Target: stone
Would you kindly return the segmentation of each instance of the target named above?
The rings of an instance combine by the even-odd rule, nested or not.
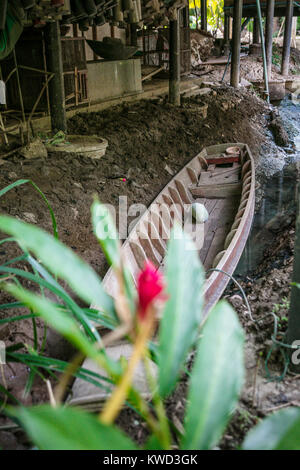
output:
[[[24,147],[20,152],[21,155],[27,159],[44,158],[46,158],[48,154],[47,155],[47,150],[44,144],[40,138],[35,138],[35,139]]]
[[[4,325],[0,325],[0,340],[2,341],[6,339],[9,334],[9,324],[2,324]]]
[[[275,117],[270,123],[269,127],[273,135],[275,142],[278,146],[285,147],[289,145],[289,138],[287,132],[284,127],[280,118],[279,117]]]

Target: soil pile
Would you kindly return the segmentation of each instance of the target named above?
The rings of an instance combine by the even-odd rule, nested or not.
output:
[[[203,31],[195,30],[191,30],[190,34],[191,36],[191,66],[196,67],[207,60],[210,55],[212,50],[214,46],[214,38],[210,34]]]

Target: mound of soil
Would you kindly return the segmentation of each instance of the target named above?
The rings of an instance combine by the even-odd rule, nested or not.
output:
[[[285,363],[279,349],[275,348],[267,360],[272,344],[271,337],[274,333],[274,321],[273,312],[278,318],[278,337],[284,342],[284,335],[287,329],[289,303],[293,268],[293,259],[295,228],[295,219],[290,225],[274,235],[273,242],[265,251],[264,258],[255,271],[239,281],[246,294],[251,307],[253,320],[250,318],[240,292],[235,286],[231,285],[227,290],[224,297],[229,301],[238,313],[246,334],[245,364],[246,368],[246,379],[244,388],[238,408],[222,440],[221,447],[227,449],[235,449],[241,444],[248,430],[262,418],[275,411],[290,406],[300,406],[300,376],[288,374],[282,377]]]

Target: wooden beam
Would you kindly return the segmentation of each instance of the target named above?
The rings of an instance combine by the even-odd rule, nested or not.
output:
[[[242,189],[242,182],[235,182],[233,183],[227,183],[219,184],[221,183],[211,184],[204,184],[188,188],[195,199],[199,198],[214,199],[223,199],[235,196],[240,196]]]
[[[45,31],[46,39],[46,50],[48,71],[49,71],[55,74],[49,85],[49,92],[51,116],[51,123],[53,132],[62,131],[67,132],[66,112],[65,105],[65,95],[64,84],[61,41],[59,21],[51,23],[47,26]]]
[[[282,55],[281,74],[284,75],[288,75],[289,71],[290,52],[291,40],[292,28],[293,10],[294,6],[293,5],[293,0],[287,0],[286,3],[286,7],[285,28],[284,32],[283,51]]]
[[[178,12],[177,9],[173,17],[177,19],[170,20],[170,25],[169,48],[169,103],[180,106],[180,28],[178,16]]]
[[[234,0],[234,8],[233,27],[232,50],[231,73],[231,86],[236,87],[236,89],[239,85],[240,77],[240,58],[241,36],[241,26],[242,14],[243,0]]]
[[[267,5],[266,26],[265,32],[266,50],[266,59],[267,65],[268,79],[270,80],[271,76],[272,56],[272,51],[273,33],[274,11],[275,1],[273,0],[267,0]]]

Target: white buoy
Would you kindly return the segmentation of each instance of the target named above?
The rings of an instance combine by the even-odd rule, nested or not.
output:
[[[203,204],[195,202],[191,205],[192,209],[192,216],[195,221],[199,223],[203,223],[207,221],[209,217],[208,211],[207,210]]]

